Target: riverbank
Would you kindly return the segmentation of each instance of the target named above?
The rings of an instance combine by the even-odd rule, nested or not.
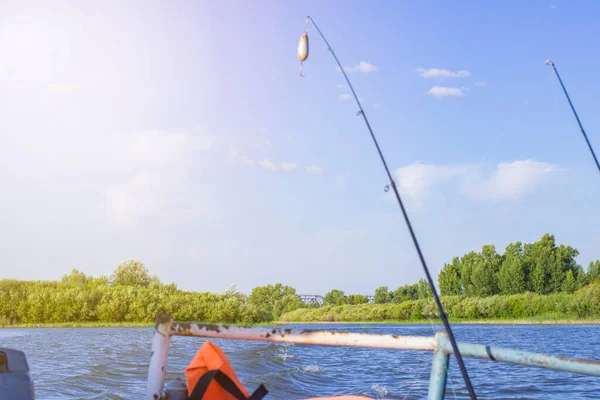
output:
[[[540,325],[600,325],[600,319],[580,320],[574,319],[554,320],[550,319],[546,320],[533,319],[513,320],[490,319],[488,320],[450,320],[450,325]],[[438,319],[430,320],[402,320],[392,321],[388,320],[380,321],[346,321],[328,322],[318,321],[294,322],[290,321],[288,322],[280,321],[280,323],[287,325],[354,325],[358,324],[365,325],[428,325],[432,324],[437,325],[442,325],[442,321]]]
[[[113,322],[115,323],[107,322],[64,322],[60,323],[38,323],[16,324],[0,324],[0,328],[72,328],[128,328],[149,327],[153,327],[155,323],[145,322]]]
[[[471,320],[469,319],[450,319],[450,325],[600,325],[600,319],[553,319],[553,317],[549,317],[545,319],[541,318],[520,319],[516,320],[492,319]],[[300,322],[292,321],[275,321],[266,323],[254,324],[250,326],[273,326],[296,325],[432,325],[442,325],[441,320],[437,319],[423,320],[393,320],[371,321],[335,321],[331,322],[317,321],[304,321]],[[154,323],[146,322],[125,322],[119,323],[97,322],[67,322],[63,323],[27,324],[0,325],[0,329],[35,328],[150,328],[154,326]]]
[[[0,329],[37,328],[144,328],[146,327],[151,328],[155,327],[153,322],[120,322],[116,323],[106,322],[65,322],[63,323],[41,323],[19,324],[0,324]],[[240,324],[222,323],[228,325],[233,326],[237,325],[242,326],[281,326],[286,324],[285,322],[273,321],[274,322],[247,324]]]

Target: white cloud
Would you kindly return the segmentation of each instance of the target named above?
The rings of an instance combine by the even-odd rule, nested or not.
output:
[[[474,85],[480,87],[486,87],[488,85],[487,81],[481,81],[479,82],[474,82]]]
[[[556,9],[559,7],[556,5],[551,5],[550,8],[552,9]]]
[[[233,160],[237,158],[239,154],[237,150],[234,148],[230,148],[229,151],[229,158]]]
[[[379,103],[375,103],[374,106],[376,108],[382,108],[383,106],[383,104]]]
[[[266,159],[265,160],[259,161],[258,164],[260,167],[268,170],[275,171],[277,170],[277,167],[270,161]]]
[[[343,90],[347,89],[347,86],[343,84],[340,84],[336,85],[337,88],[341,90]]]
[[[461,70],[454,72],[450,71],[446,69],[433,68],[427,69],[419,68],[414,71],[420,76],[424,78],[464,78],[470,76],[470,72],[465,70]]]
[[[461,165],[444,165],[424,164],[417,162],[398,169],[395,174],[399,191],[406,197],[411,208],[420,208],[431,193],[434,187],[445,183],[449,184],[459,193],[474,199],[491,199],[495,200],[510,199],[514,200],[529,194],[542,185],[548,183],[553,174],[560,170],[556,165],[531,160],[520,160],[516,161],[501,163],[495,166],[493,171],[486,176],[484,165],[467,164]]]
[[[306,172],[311,175],[322,175],[324,174],[324,170],[323,167],[316,165],[312,165],[307,167],[306,168]]]
[[[467,174],[469,166],[448,166],[428,165],[417,162],[401,168],[396,171],[397,185],[400,192],[407,197],[413,207],[418,208],[422,206],[424,199],[428,196],[432,186],[442,183]]]
[[[442,87],[438,86],[434,86],[426,93],[430,95],[438,98],[447,97],[461,97],[465,94],[463,92],[460,88]]]
[[[551,175],[559,170],[555,165],[530,160],[499,163],[496,168],[489,178],[473,184],[468,188],[469,192],[473,197],[503,199],[514,199],[530,193],[537,187],[547,182]]]
[[[272,146],[272,144],[270,140],[265,140],[265,145],[269,148],[273,147]]]
[[[295,163],[291,163],[283,162],[280,164],[280,168],[286,171],[290,171],[296,169],[297,165]]]
[[[344,67],[345,72],[357,72],[368,73],[377,71],[378,69],[377,67],[367,62],[363,61],[361,61],[358,65],[349,67]],[[340,71],[340,67],[336,67],[336,71]]]
[[[343,94],[339,96],[339,100],[346,101],[351,99],[351,96],[348,94]]]

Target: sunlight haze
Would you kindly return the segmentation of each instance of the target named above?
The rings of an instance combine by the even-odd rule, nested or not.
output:
[[[554,1],[517,2],[369,2],[349,1],[89,2],[2,1],[0,5],[0,278],[55,281],[75,267],[89,275],[108,275],[123,261],[137,258],[164,281],[186,290],[220,292],[233,285],[247,294],[255,286],[279,282],[295,287],[299,293],[323,295],[332,288],[372,295],[376,287],[410,284],[425,276],[394,198],[383,189],[389,183],[351,93],[324,43],[309,25],[310,53],[300,78],[296,48],[308,14],[319,24],[351,79],[394,175],[433,275],[454,257],[493,243],[500,254],[511,241],[536,242],[546,233],[579,250],[578,263],[585,267],[600,256],[600,177],[557,80],[544,60],[554,59],[593,145],[600,150],[600,117],[595,96],[600,90],[596,49],[600,3]]]

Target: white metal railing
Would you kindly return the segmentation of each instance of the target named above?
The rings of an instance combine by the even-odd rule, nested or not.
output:
[[[433,351],[434,355],[431,373],[428,398],[432,400],[443,399],[445,391],[449,357],[453,350],[446,334],[442,331],[431,337],[355,333],[334,331],[296,330],[280,328],[244,327],[230,325],[200,324],[174,321],[171,316],[162,314],[156,317],[155,331],[152,344],[152,354],[150,362],[145,400],[166,400],[164,392],[165,379],[167,370],[168,351],[171,336],[192,336],[196,337],[241,340],[252,340],[328,346],[343,346],[405,350]],[[458,343],[459,350],[464,357],[469,357],[563,371],[600,377],[600,361],[571,358],[488,346],[478,344]]]

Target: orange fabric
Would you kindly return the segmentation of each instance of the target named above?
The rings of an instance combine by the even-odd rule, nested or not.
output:
[[[246,397],[250,396],[249,392],[245,389],[222,350],[218,346],[208,340],[201,347],[193,359],[185,370],[188,388],[188,397],[192,393],[200,377],[210,370],[220,370],[228,376],[238,387]],[[209,385],[204,397],[207,400],[236,400],[235,397],[223,389],[216,381],[212,381]],[[358,396],[338,396],[336,397],[324,397],[305,399],[308,400],[373,400],[369,398]]]
[[[207,341],[201,347],[193,359],[185,370],[188,388],[188,396],[191,394],[201,376],[210,370],[220,370],[232,380],[246,397],[250,396],[249,392],[246,390],[236,375],[231,365],[222,350],[216,345],[211,342]],[[235,397],[222,388],[214,379],[209,385],[205,395],[203,399],[210,400],[236,400]]]

